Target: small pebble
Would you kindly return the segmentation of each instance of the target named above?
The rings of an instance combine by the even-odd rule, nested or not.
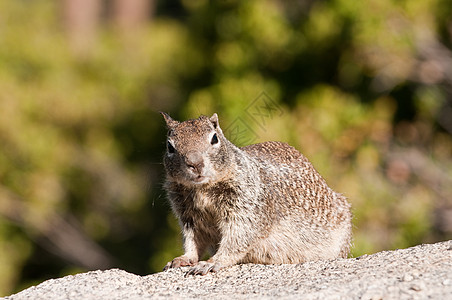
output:
[[[407,282],[410,281],[411,281],[415,278],[410,274],[405,274],[403,277],[403,281]]]
[[[411,285],[410,289],[416,291],[421,291],[421,287],[417,285],[413,284],[415,285]]]

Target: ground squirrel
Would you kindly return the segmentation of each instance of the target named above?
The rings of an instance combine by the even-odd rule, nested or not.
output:
[[[167,113],[162,113],[168,127],[167,148],[164,158],[166,173],[165,189],[173,210],[179,221],[182,229],[185,253],[169,262],[164,269],[186,266],[191,266],[187,274],[203,274],[239,263],[281,264],[300,263],[308,261],[348,257],[351,237],[351,219],[350,206],[345,197],[329,188],[324,180],[305,157],[293,147],[281,142],[266,142],[238,148],[226,138],[220,128],[217,113],[211,117],[201,116],[197,119],[180,122],[173,120]],[[208,249],[213,255],[208,261],[198,261]]]

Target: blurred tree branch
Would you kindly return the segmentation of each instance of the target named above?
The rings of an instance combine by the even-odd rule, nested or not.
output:
[[[76,54],[84,54],[92,45],[95,42],[101,15],[102,0],[64,0],[62,4],[63,14],[63,19],[68,35],[71,47]]]
[[[113,16],[112,16],[114,24],[118,27],[122,34],[130,34],[136,32],[136,30],[142,28],[145,23],[151,20],[155,9],[156,1],[154,0],[114,0],[113,12]]]
[[[114,259],[94,241],[84,233],[76,219],[73,215],[69,214],[62,216],[55,213],[51,216],[47,216],[44,220],[28,218],[29,212],[34,209],[19,197],[2,187],[0,187],[0,215],[21,227],[28,236],[36,243],[48,251],[60,257],[69,263],[88,269],[105,269],[113,267],[115,263]]]

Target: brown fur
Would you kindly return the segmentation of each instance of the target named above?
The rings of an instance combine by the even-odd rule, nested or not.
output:
[[[167,175],[165,186],[173,211],[179,220],[183,233],[185,254],[168,263],[164,269],[190,265],[189,274],[204,274],[238,263],[261,263],[265,264],[298,263],[315,260],[348,257],[351,237],[351,219],[350,206],[345,197],[331,190],[323,179],[305,157],[293,147],[281,142],[267,142],[238,148],[225,138],[218,123],[218,118],[216,114],[209,118],[205,116],[180,123],[163,114],[169,130],[168,135],[169,147],[163,159]],[[211,250],[214,255],[206,262],[199,260],[206,250]]]

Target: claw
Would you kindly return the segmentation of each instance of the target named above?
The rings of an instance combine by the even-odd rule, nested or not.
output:
[[[170,268],[171,264],[171,262],[168,262],[165,266],[162,271],[166,271]]]
[[[163,271],[166,271],[171,268],[177,268],[187,266],[193,266],[196,264],[197,260],[195,261],[184,256],[174,258],[170,263],[169,261],[163,269]]]
[[[190,275],[205,275],[210,272],[216,272],[222,268],[220,264],[218,263],[209,262],[205,261],[201,261],[203,262],[199,262],[199,264],[189,269],[189,270],[185,275],[186,278]]]

